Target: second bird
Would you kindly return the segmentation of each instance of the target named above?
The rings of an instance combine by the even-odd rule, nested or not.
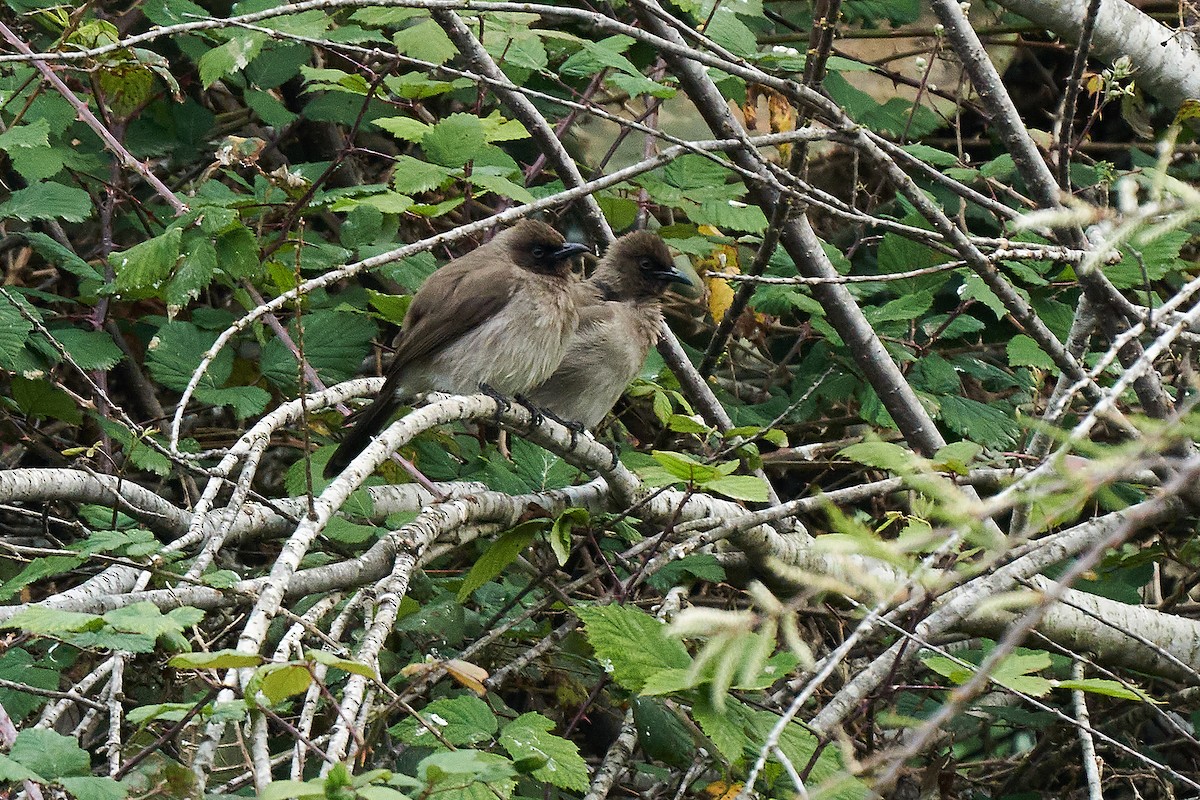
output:
[[[529,401],[565,420],[581,423],[591,429],[602,420],[643,366],[649,350],[658,339],[662,320],[658,301],[671,283],[691,284],[691,280],[676,268],[667,246],[659,236],[644,230],[624,235],[610,246],[590,278],[576,287],[580,317],[579,324],[561,364],[549,379],[529,393]]]
[[[547,379],[560,364],[579,319],[576,292],[572,291],[571,258],[589,250],[585,245],[569,243],[549,224],[526,219],[478,248],[438,269],[417,292],[406,314],[384,387],[331,457],[324,471],[327,478],[343,470],[383,427],[404,398],[432,390],[465,395],[477,392],[482,384],[508,396],[523,393]]]

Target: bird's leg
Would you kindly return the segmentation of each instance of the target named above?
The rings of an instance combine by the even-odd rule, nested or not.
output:
[[[531,424],[535,427],[541,425],[545,418],[549,413],[548,411],[544,412],[525,396],[521,394],[514,394],[514,400],[531,414]]]
[[[577,445],[578,435],[586,430],[585,426],[579,421],[565,419],[547,409],[541,409],[544,416],[558,423],[568,429],[570,433],[570,449],[574,450]]]
[[[610,466],[610,470],[615,470],[619,463],[619,456],[620,448],[619,443],[614,440],[607,445],[611,455],[612,461]]]
[[[511,404],[506,396],[502,394],[485,382],[480,382],[479,385],[480,392],[496,401],[497,407],[494,416],[494,420],[495,424],[500,425],[502,414],[511,408]]]

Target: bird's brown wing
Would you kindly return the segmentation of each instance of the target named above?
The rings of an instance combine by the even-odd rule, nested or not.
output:
[[[497,314],[509,301],[515,283],[519,278],[515,269],[501,263],[468,269],[456,268],[433,273],[414,300],[406,317],[404,329],[398,339],[391,370],[395,373],[407,365],[434,353]]]

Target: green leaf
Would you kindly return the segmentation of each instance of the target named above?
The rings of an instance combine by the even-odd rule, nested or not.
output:
[[[46,234],[31,231],[27,231],[22,234],[31,248],[49,264],[60,267],[80,278],[99,281],[103,280],[102,275],[93,267],[70,250]]]
[[[243,225],[239,224],[220,234],[216,239],[214,245],[217,258],[217,268],[234,279],[252,278],[258,275],[262,269],[257,241],[253,233]]]
[[[875,441],[859,443],[847,446],[838,452],[839,456],[864,465],[903,474],[911,472],[917,464],[917,456],[904,447],[892,443]]]
[[[715,583],[726,580],[726,572],[714,555],[704,553],[695,553],[677,560],[669,562],[647,579],[650,585],[659,590],[664,592],[671,587],[683,583],[686,578]]]
[[[499,742],[515,760],[533,757],[545,758],[545,765],[531,772],[534,778],[567,790],[582,792],[586,790],[589,784],[587,767],[574,743],[548,732],[554,729],[554,722],[535,712],[527,712],[504,726],[500,733]]]
[[[197,237],[190,243],[187,251],[168,282],[165,295],[169,313],[173,314],[185,307],[192,300],[199,296],[200,292],[210,284],[219,264],[216,250],[209,238]]]
[[[267,785],[259,795],[260,800],[291,800],[295,798],[326,798],[325,781],[320,778],[315,778],[310,781],[288,780],[276,780]]]
[[[161,327],[151,341],[147,349],[146,364],[153,378],[167,388],[181,392],[186,386],[194,370],[199,364],[203,355],[218,337],[216,333],[201,330],[190,322],[174,321]],[[227,347],[215,358],[199,385],[206,388],[216,389],[227,380],[232,371],[233,363],[232,353]]]
[[[585,508],[570,508],[561,513],[554,521],[550,534],[550,540],[553,551],[560,566],[564,566],[569,561],[571,546],[571,536],[573,529],[576,524],[586,525],[590,520],[590,513]]]
[[[692,211],[692,220],[698,224],[706,224],[738,231],[757,233],[766,229],[768,221],[763,212],[757,205],[752,205],[731,199],[724,201],[707,201],[700,204],[699,208]]]
[[[388,117],[373,120],[373,124],[392,134],[398,138],[419,144],[431,129],[430,125],[410,117]]]
[[[6,755],[0,753],[0,781],[18,783],[26,781],[45,782],[45,778],[13,760]]]
[[[203,89],[207,89],[218,80],[243,69],[260,53],[265,40],[265,35],[247,31],[238,31],[230,34],[230,40],[210,50],[198,59],[197,64]]]
[[[0,149],[10,153],[16,149],[36,148],[49,146],[49,135],[50,129],[48,121],[44,119],[36,119],[31,122],[14,126],[0,134]]]
[[[355,523],[341,517],[333,517],[322,533],[330,540],[353,546],[359,545],[376,539],[379,531],[375,526]]]
[[[680,719],[659,700],[647,697],[637,697],[633,699],[632,710],[639,743],[646,755],[653,759],[678,767],[685,767],[691,763],[696,754],[696,745]]]
[[[1102,679],[1072,679],[1053,682],[1054,688],[1070,690],[1079,690],[1095,694],[1134,701],[1149,702],[1156,702],[1147,694],[1139,689],[1114,680]]]
[[[51,668],[55,663],[48,658],[41,658],[37,661],[25,650],[18,647],[12,647],[0,657],[0,678],[21,685],[37,689],[58,690],[60,677],[58,670]],[[0,688],[0,703],[15,723],[19,723],[32,712],[43,707],[46,700],[44,695],[33,695],[14,688]]]
[[[697,483],[703,483],[721,477],[722,473],[715,468],[701,463],[686,453],[652,450],[652,456],[657,463],[670,474],[681,480]]]
[[[310,649],[305,651],[305,659],[347,672],[360,675],[370,679],[377,679],[378,675],[374,667],[364,663],[340,657],[332,653],[325,651]]]
[[[185,627],[178,618],[163,615],[157,607],[149,602],[141,602],[116,609],[105,614],[103,618],[109,626],[119,631],[143,634],[154,637],[172,633],[184,633]]]
[[[769,498],[769,487],[766,480],[757,476],[731,475],[704,482],[702,485],[705,490],[710,490],[734,499],[753,502],[766,502]]]
[[[438,64],[442,64],[454,57],[458,51],[441,26],[431,18],[399,31],[392,39],[399,53],[418,59]]]
[[[74,399],[64,391],[43,379],[30,380],[18,375],[14,375],[10,386],[12,397],[21,412],[32,418],[38,419],[51,418],[59,419],[70,424],[78,424],[82,422],[83,416]],[[4,591],[0,588],[0,598]]]
[[[377,331],[376,323],[363,315],[325,309],[306,315],[302,318],[305,357],[324,382],[330,385],[349,379],[355,375],[359,366],[370,350],[371,342]],[[282,341],[273,337],[263,346],[260,361],[263,376],[280,388],[291,390],[296,386],[297,373],[295,357]],[[296,342],[296,323],[294,319],[287,327]]]
[[[35,605],[18,612],[7,620],[0,623],[0,628],[16,628],[35,635],[54,635],[72,632],[99,630],[104,624],[102,618],[95,615],[50,608]]]
[[[245,419],[261,412],[270,401],[271,397],[266,390],[256,386],[243,386],[216,388],[201,386],[195,391],[195,399],[216,406],[227,406],[231,408],[239,419]]]
[[[497,718],[486,702],[474,695],[468,694],[453,698],[436,700],[426,705],[420,712],[421,718],[437,731],[438,735],[452,746],[466,746],[490,740],[498,729],[499,725]],[[442,749],[446,746],[418,719],[410,717],[389,728],[390,733],[405,743]]]
[[[691,665],[691,659],[682,643],[665,635],[665,625],[644,612],[633,607],[610,605],[577,608],[576,613],[584,623],[588,639],[601,662],[619,684],[632,691],[639,692],[648,677],[662,669],[684,669]]]
[[[719,710],[715,708],[710,698],[706,695],[697,699],[692,708],[692,716],[703,732],[729,762],[738,766],[745,758],[745,751],[753,744],[744,727],[732,714],[728,713],[728,708]],[[727,700],[728,705],[737,701]]]
[[[8,200],[0,205],[0,219],[12,217],[23,221],[63,219],[68,222],[79,223],[90,217],[92,213],[92,202],[87,192],[81,189],[53,182],[40,182],[12,192]]]
[[[33,728],[19,731],[8,754],[9,758],[46,779],[55,779],[67,776],[88,775],[90,771],[90,758],[74,739],[51,730]]]
[[[119,293],[134,292],[149,289],[158,290],[167,279],[179,258],[182,233],[181,228],[174,228],[161,235],[140,243],[122,252],[110,255],[109,260],[116,274],[116,287]]]
[[[79,776],[62,778],[57,782],[77,800],[122,800],[128,796],[128,788],[114,779],[106,776]]]
[[[472,160],[482,152],[486,143],[483,125],[477,116],[457,112],[445,118],[432,127],[421,140],[421,145],[428,158],[434,163],[449,167],[459,167]]]
[[[63,574],[75,568],[85,560],[82,556],[46,556],[33,559],[17,574],[0,585],[0,600],[8,600],[18,591],[31,584],[46,577],[51,577]]]
[[[235,650],[221,650],[205,653],[187,653],[174,656],[168,661],[168,665],[180,669],[226,669],[252,667],[256,667],[264,663],[261,655],[240,652]]]
[[[402,154],[396,157],[391,182],[392,189],[404,194],[412,194],[436,189],[449,180],[451,171],[447,168]]]
[[[1003,408],[952,395],[947,395],[939,398],[942,419],[948,427],[961,436],[988,447],[1001,448],[1012,446],[1020,434],[1020,426]]]
[[[251,687],[256,683],[258,688],[271,704],[275,705],[286,699],[306,692],[314,679],[307,666],[292,664],[267,664],[258,668],[251,682]],[[252,694],[248,686],[247,695]]]
[[[534,202],[535,198],[526,188],[512,181],[501,175],[488,174],[481,169],[472,172],[470,179],[472,184],[485,190],[493,192],[501,196],[513,199],[520,203],[529,203]]]
[[[475,591],[496,577],[523,552],[545,526],[545,520],[529,520],[506,532],[496,539],[482,556],[475,561],[459,589],[457,594],[458,602],[463,603]]]
[[[1018,334],[1010,339],[1006,347],[1008,362],[1011,366],[1026,366],[1049,370],[1055,374],[1059,371],[1050,356],[1040,349],[1035,340],[1024,334]]]
[[[1179,259],[1180,249],[1192,238],[1187,230],[1174,230],[1158,236],[1147,242],[1136,240],[1122,249],[1123,260],[1118,264],[1104,267],[1103,272],[1118,289],[1143,287],[1147,281],[1159,281],[1170,272],[1189,268],[1189,263]]]
[[[82,369],[107,371],[113,368],[125,356],[108,333],[94,330],[87,331],[74,328],[66,328],[52,331],[55,338],[73,358]]]

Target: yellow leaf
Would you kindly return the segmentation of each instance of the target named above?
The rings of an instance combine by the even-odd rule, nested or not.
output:
[[[737,782],[732,783],[720,780],[718,780],[707,785],[703,790],[705,795],[713,800],[734,800],[741,791],[743,787],[743,783]]]
[[[729,281],[711,274],[718,273],[733,275],[740,274],[737,250],[733,246],[722,245],[713,250],[712,254],[698,263],[697,269],[704,277],[708,298],[708,307],[713,320],[720,323],[733,301],[734,291]]]

